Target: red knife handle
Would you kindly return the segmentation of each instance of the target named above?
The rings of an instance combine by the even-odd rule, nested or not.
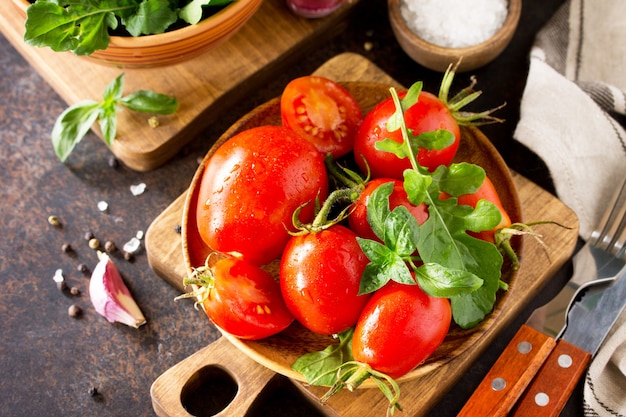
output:
[[[556,344],[554,339],[523,324],[516,334],[487,374],[458,415],[464,417],[488,416],[492,417],[501,416],[506,416],[513,407],[533,378]]]
[[[559,340],[556,346],[527,389],[514,409],[511,416],[520,417],[533,417],[537,416],[548,417],[554,417],[559,415],[586,368],[591,358],[589,353],[563,340]]]

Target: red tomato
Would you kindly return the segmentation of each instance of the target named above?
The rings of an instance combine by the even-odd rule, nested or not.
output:
[[[358,104],[349,92],[344,87],[333,81],[319,76],[305,76],[291,81],[285,88],[281,97],[281,113],[283,125],[291,129],[314,144],[324,155],[332,153],[335,158],[345,155],[352,150],[355,135],[362,118],[362,113]]]
[[[468,232],[470,235],[489,242],[494,243],[494,234],[497,229],[510,226],[511,222],[510,218],[503,206],[499,196],[491,180],[486,176],[483,183],[476,193],[463,195],[458,197],[458,205],[468,205],[475,208],[479,200],[484,199],[491,202],[499,209],[502,216],[501,222],[492,230],[475,233],[476,232]]]
[[[317,197],[324,199],[328,193],[328,179],[324,164],[324,156],[317,151],[315,147],[289,129],[276,126],[263,126],[244,131],[233,137],[220,146],[207,162],[200,185],[197,207],[197,223],[199,234],[207,245],[215,251],[236,253],[252,264],[265,264],[279,257],[290,236],[287,229],[293,230],[292,213],[301,205],[314,202]],[[309,222],[313,219],[314,204],[310,204],[302,210],[300,217],[301,222]]]
[[[383,287],[375,292],[366,305],[356,325],[353,337],[352,347],[354,360],[369,364],[372,368],[393,378],[401,377],[426,360],[442,343],[448,331],[451,319],[451,307],[448,299],[431,297],[424,293],[418,285],[406,285],[391,281]]]
[[[209,318],[218,326],[225,331],[237,337],[244,339],[258,339],[267,337],[286,329],[293,321],[293,317],[287,309],[283,301],[278,282],[268,273],[260,268],[233,257],[224,257],[216,262],[211,268],[214,280],[212,286],[203,302],[203,306]]]
[[[384,177],[402,179],[404,170],[412,167],[408,158],[400,160],[392,153],[380,151],[375,148],[375,143],[384,139],[389,138],[401,143],[402,139],[400,130],[389,132],[386,127],[387,120],[395,111],[395,106],[391,97],[378,104],[371,112],[366,115],[355,137],[354,150],[355,159],[357,164],[364,173],[368,166],[372,178]],[[454,117],[445,105],[434,94],[422,91],[416,104],[410,107],[405,113],[405,123],[414,135],[440,129],[448,130],[454,134],[455,140],[453,144],[440,150],[420,148],[417,155],[417,162],[431,171],[435,170],[439,165],[450,165],[458,149],[460,141],[460,128]],[[404,97],[405,93],[401,93],[400,98]],[[368,162],[366,167],[363,157]]]
[[[358,244],[354,232],[341,225],[335,225],[323,231],[292,237],[286,247],[281,259],[280,272],[280,281],[283,297],[288,308],[295,317],[305,328],[320,334],[336,334],[348,329],[355,324],[370,295],[358,296],[361,274],[369,261]]]
[[[351,213],[348,218],[350,229],[354,231],[358,236],[363,238],[380,241],[380,239],[375,235],[370,226],[367,219],[367,206],[370,195],[381,185],[390,182],[394,182],[394,187],[389,199],[389,206],[391,210],[400,205],[405,206],[409,211],[417,220],[420,225],[427,220],[429,215],[427,206],[423,203],[418,206],[416,206],[409,202],[406,192],[403,186],[403,182],[399,180],[386,178],[378,178],[368,182],[365,188],[361,193],[358,200],[355,203],[354,209]]]

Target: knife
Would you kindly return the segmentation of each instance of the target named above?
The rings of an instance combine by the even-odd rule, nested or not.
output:
[[[511,416],[555,416],[559,414],[588,364],[626,304],[626,266],[616,276],[593,282],[600,285],[589,287],[581,287],[576,295],[585,295],[564,300],[559,295],[545,306],[536,310],[516,334],[460,412],[457,417],[496,416],[507,416],[516,404]],[[550,316],[549,311],[562,310],[567,312],[567,325],[554,335],[553,323],[539,316]],[[565,307],[559,306],[565,301]]]
[[[583,294],[581,300],[573,304],[568,314],[568,325],[550,354],[518,402],[510,415],[518,417],[527,416],[557,416],[563,408],[590,360],[595,354],[605,339],[607,334],[623,310],[626,302],[626,268],[624,268],[611,285],[592,287]]]

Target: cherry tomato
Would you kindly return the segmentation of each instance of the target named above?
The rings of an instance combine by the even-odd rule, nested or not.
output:
[[[412,167],[408,158],[400,159],[391,153],[375,149],[375,143],[384,139],[389,138],[401,143],[402,139],[400,129],[390,133],[386,127],[387,120],[396,111],[393,99],[389,98],[379,104],[366,115],[355,137],[354,150],[355,159],[357,164],[364,173],[368,167],[372,178],[384,177],[402,179],[404,170]],[[448,130],[454,134],[455,140],[451,145],[441,150],[420,148],[417,155],[417,163],[433,172],[440,165],[450,165],[458,149],[460,141],[460,128],[454,117],[445,105],[433,94],[423,91],[419,95],[418,102],[405,111],[405,123],[414,135],[440,129]],[[398,96],[403,97],[406,93],[402,93]]]
[[[451,307],[448,299],[432,297],[423,292],[419,286],[402,284],[391,281],[383,287],[375,292],[366,305],[356,325],[353,337],[352,348],[354,360],[369,364],[372,368],[393,378],[402,376],[427,359],[442,343],[448,331],[451,319]]]
[[[394,182],[394,187],[389,199],[389,206],[391,210],[400,205],[405,206],[409,211],[417,220],[420,225],[427,220],[429,215],[427,206],[422,203],[418,207],[409,202],[406,192],[403,186],[403,182],[399,180],[386,178],[378,178],[368,182],[355,203],[354,208],[348,218],[350,229],[354,231],[358,236],[363,238],[380,241],[380,240],[374,233],[371,228],[367,219],[367,206],[369,198],[374,191],[381,185],[390,182]]]
[[[225,331],[237,337],[244,339],[258,339],[268,337],[285,329],[293,322],[293,318],[283,302],[279,284],[270,274],[260,268],[233,257],[225,257],[218,260],[211,268],[213,279],[212,286],[202,303],[208,317],[218,326]]]
[[[501,221],[498,226],[491,230],[479,232],[474,232],[468,231],[468,234],[483,240],[494,243],[494,234],[497,229],[510,226],[511,222],[510,217],[504,208],[497,192],[491,180],[487,176],[480,188],[475,193],[463,195],[458,197],[458,205],[468,205],[475,208],[479,200],[483,199],[491,202],[499,209],[502,217]]]
[[[308,142],[289,129],[276,126],[263,126],[243,131],[221,145],[207,162],[201,181],[196,209],[198,232],[204,242],[215,251],[237,253],[247,261],[257,265],[265,264],[279,257],[290,236],[287,229],[293,230],[292,213],[300,206],[309,203],[300,214],[300,221],[307,222],[312,220],[316,196],[323,200],[328,192],[328,179],[324,164],[324,157]]]
[[[363,117],[359,105],[346,89],[334,81],[319,76],[305,76],[291,81],[284,89],[281,98],[281,115],[283,125],[291,129],[314,144],[324,155],[332,153],[335,158],[348,154],[352,149],[357,128]]]
[[[358,244],[354,232],[341,225],[335,225],[323,231],[292,237],[286,247],[281,259],[280,272],[280,281],[283,297],[288,308],[295,317],[305,328],[320,334],[336,334],[348,329],[355,324],[370,295],[358,296],[361,275],[369,261]]]

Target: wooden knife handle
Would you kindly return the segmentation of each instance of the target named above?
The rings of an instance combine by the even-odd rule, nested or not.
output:
[[[511,416],[520,417],[533,417],[537,416],[548,417],[554,417],[559,415],[586,368],[591,358],[589,353],[563,340],[559,340],[556,346],[529,386],[512,412]]]
[[[529,384],[556,344],[554,339],[523,324],[511,341],[474,392],[457,417],[465,417],[488,416],[493,417],[500,416],[504,417],[508,414]]]

